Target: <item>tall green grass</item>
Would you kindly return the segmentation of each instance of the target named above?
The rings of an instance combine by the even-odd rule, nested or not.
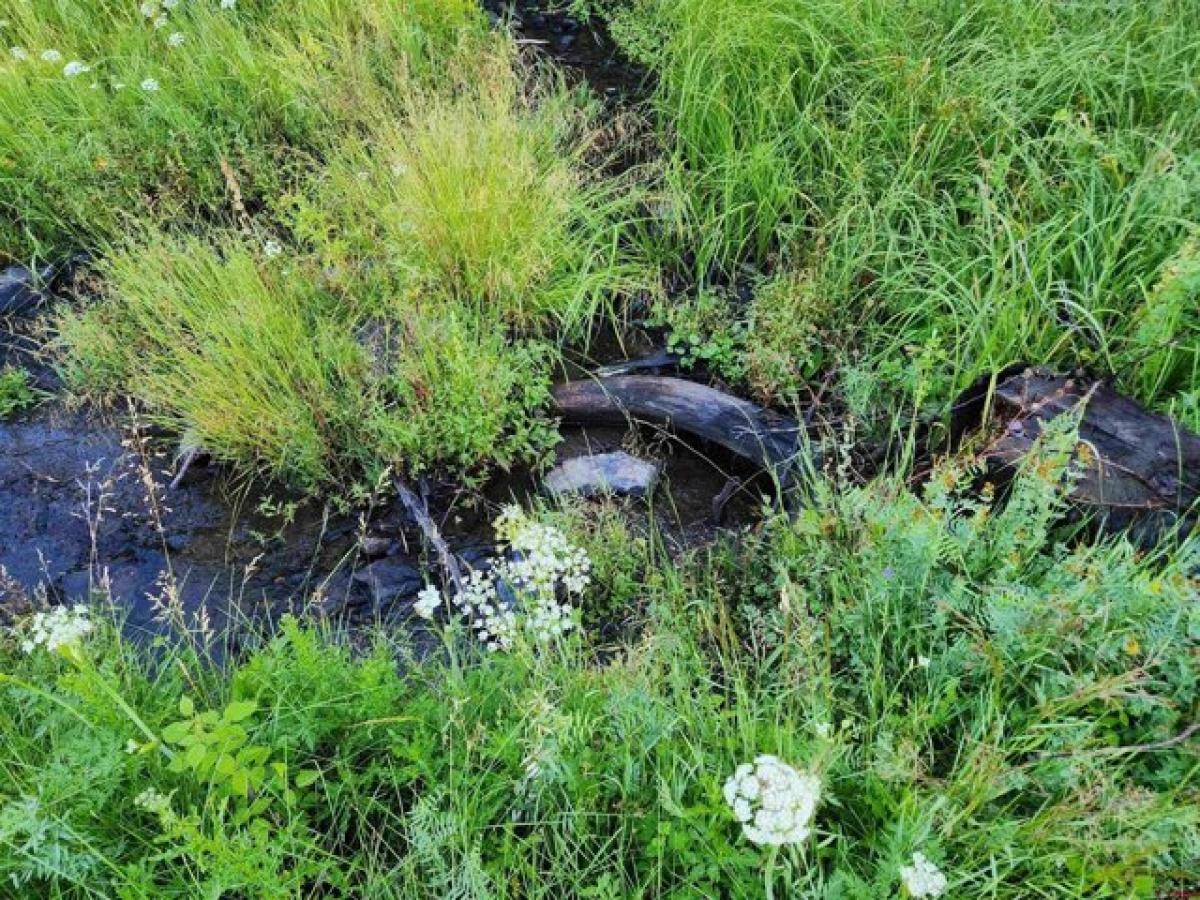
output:
[[[1123,387],[1157,404],[1192,403],[1197,340],[1196,295],[1188,277],[1200,207],[1197,146],[1200,112],[1195,76],[1200,60],[1196,4],[1182,0],[1133,4],[982,3],[749,0],[638,0],[613,12],[615,33],[655,72],[652,105],[668,160],[663,180],[665,228],[656,245],[664,260],[687,269],[700,284],[739,278],[739,264],[806,271],[834,311],[827,323],[846,360],[869,371],[884,405],[897,387],[911,387],[913,348],[923,348],[941,359],[940,402],[982,372],[1020,360],[1083,365],[1118,376]]]
[[[364,111],[400,101],[414,82],[439,77],[464,41],[480,47],[485,37],[480,10],[465,0],[354,3],[328,0],[292,4],[246,0],[224,9],[217,0],[180,3],[167,9],[152,1],[146,17],[135,3],[37,0],[5,11],[0,65],[0,259],[57,256],[78,248],[99,249],[146,221],[190,225],[195,219],[234,222],[240,205],[254,210],[290,184],[295,168],[308,166],[328,149],[330,139],[361,122]],[[82,62],[89,70],[68,78],[64,69],[69,61]],[[62,56],[51,64],[40,57],[48,49]],[[28,59],[14,58],[9,47],[26,51]]]

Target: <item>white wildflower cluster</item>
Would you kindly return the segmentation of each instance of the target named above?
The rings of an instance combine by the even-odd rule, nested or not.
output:
[[[724,785],[724,795],[735,816],[742,824],[745,837],[756,844],[775,846],[800,843],[806,840],[811,832],[810,827],[820,795],[820,779],[815,775],[799,771],[772,755],[759,755],[753,764],[741,764]]]
[[[922,852],[914,852],[912,866],[905,866],[900,869],[901,879],[911,898],[934,898],[942,896],[948,887],[948,879]]]
[[[489,571],[475,570],[468,576],[461,592],[455,594],[452,599],[454,604],[469,623],[479,640],[491,651],[511,649],[518,634],[517,616],[512,603],[507,601],[497,578],[498,566]]]
[[[10,57],[19,62],[27,60],[29,57],[29,51],[23,47],[19,46],[13,46],[9,48]]]
[[[63,70],[64,77],[72,78],[89,71],[91,67],[80,61],[74,60],[66,64]]]
[[[422,618],[431,620],[437,608],[441,605],[441,595],[439,590],[431,585],[427,585],[418,593],[414,608],[414,612]]]
[[[38,612],[31,621],[26,637],[21,644],[23,652],[32,653],[39,647],[44,646],[48,651],[53,652],[78,645],[94,628],[87,607],[81,604],[70,607],[57,607],[47,612]]]
[[[508,555],[487,571],[475,570],[468,575],[461,591],[452,596],[452,604],[467,620],[472,631],[489,650],[509,650],[522,633],[538,644],[549,643],[575,627],[575,611],[572,600],[582,594],[590,582],[591,561],[584,550],[572,544],[560,530],[530,519],[518,507],[509,507],[496,522],[496,533],[507,546]],[[415,613],[430,619],[442,600],[434,587],[426,587],[418,596]]]
[[[63,57],[60,51],[53,49],[48,49],[43,51],[40,55],[41,60],[48,63],[57,63],[62,61]]]
[[[165,795],[153,788],[146,788],[134,800],[134,805],[152,814],[161,816],[170,814],[171,808],[171,795]]]
[[[504,509],[495,524],[496,533],[519,557],[518,561],[509,564],[508,575],[515,586],[523,590],[538,591],[550,590],[560,582],[568,594],[581,594],[590,582],[591,562],[584,550],[573,545],[559,529],[529,519],[519,507],[511,506]]]

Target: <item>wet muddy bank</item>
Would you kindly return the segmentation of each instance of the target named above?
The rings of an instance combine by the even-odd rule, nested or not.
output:
[[[264,623],[288,611],[317,615],[351,626],[409,619],[412,599],[433,567],[411,518],[390,498],[352,512],[340,512],[315,500],[240,482],[221,467],[198,462],[171,488],[178,467],[167,442],[134,428],[128,416],[104,416],[51,404],[30,415],[0,425],[0,564],[29,597],[39,595],[49,602],[71,601],[97,594],[110,597],[133,632],[158,633],[169,611],[193,624],[205,616],[216,633],[231,625]],[[664,476],[650,501],[627,500],[631,517],[653,516],[669,541],[681,547],[710,539],[716,532],[712,503],[732,475],[747,475],[736,461],[649,431],[634,435],[621,428],[567,429],[557,454],[558,459],[635,447],[638,456],[661,462]],[[528,502],[542,490],[540,474],[524,471],[496,478],[482,493],[470,494],[445,485],[428,490],[428,506],[456,552],[472,565],[485,562],[491,550],[490,521],[504,502]],[[748,488],[736,494],[725,519],[734,522],[749,520],[759,503]]]

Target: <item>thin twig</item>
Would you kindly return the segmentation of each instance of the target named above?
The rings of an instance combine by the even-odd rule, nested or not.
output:
[[[438,557],[439,562],[447,577],[454,586],[456,592],[461,593],[465,587],[461,568],[456,558],[428,512],[425,504],[411,489],[403,479],[397,476],[392,479],[399,499],[417,523],[429,544],[433,547]]]

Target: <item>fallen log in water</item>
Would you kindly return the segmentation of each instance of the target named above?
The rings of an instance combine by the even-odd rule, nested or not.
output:
[[[983,421],[984,395],[978,389],[961,403],[954,431],[959,432],[990,426],[994,435],[979,454],[993,475],[1003,478],[1012,473],[1033,447],[1048,422],[1062,415],[1078,415],[1078,437],[1085,450],[1077,456],[1081,475],[1074,484],[1069,498],[1077,508],[1097,515],[1102,526],[1109,530],[1134,528],[1138,538],[1151,541],[1181,521],[1192,522],[1200,499],[1200,438],[1165,415],[1150,412],[1100,380],[1059,375],[1043,368],[1011,369],[1002,374],[990,396],[992,410],[988,421]]]
[[[567,423],[581,425],[622,425],[639,422],[672,428],[717,444],[763,468],[773,472],[785,483],[790,481],[803,446],[800,425],[794,420],[703,385],[678,378],[637,375],[627,375],[561,383],[553,389],[553,399],[559,413]]]
[[[1078,437],[1087,450],[1080,455],[1081,475],[1073,485],[1069,499],[1077,509],[1095,514],[1105,529],[1133,528],[1137,539],[1150,542],[1179,523],[1192,524],[1200,504],[1200,438],[1166,416],[1150,412],[1101,381],[1062,376],[1041,368],[1014,367],[1000,374],[994,387],[985,381],[957,403],[953,429],[958,436],[989,426],[996,435],[979,454],[994,477],[1004,479],[1033,448],[1046,423],[1064,414],[1078,415]],[[794,485],[797,474],[821,468],[819,452],[807,445],[798,422],[746,401],[684,379],[643,375],[625,375],[567,382],[552,389],[557,411],[567,423],[581,425],[620,425],[640,422],[674,428],[718,445],[777,475],[782,485]]]

